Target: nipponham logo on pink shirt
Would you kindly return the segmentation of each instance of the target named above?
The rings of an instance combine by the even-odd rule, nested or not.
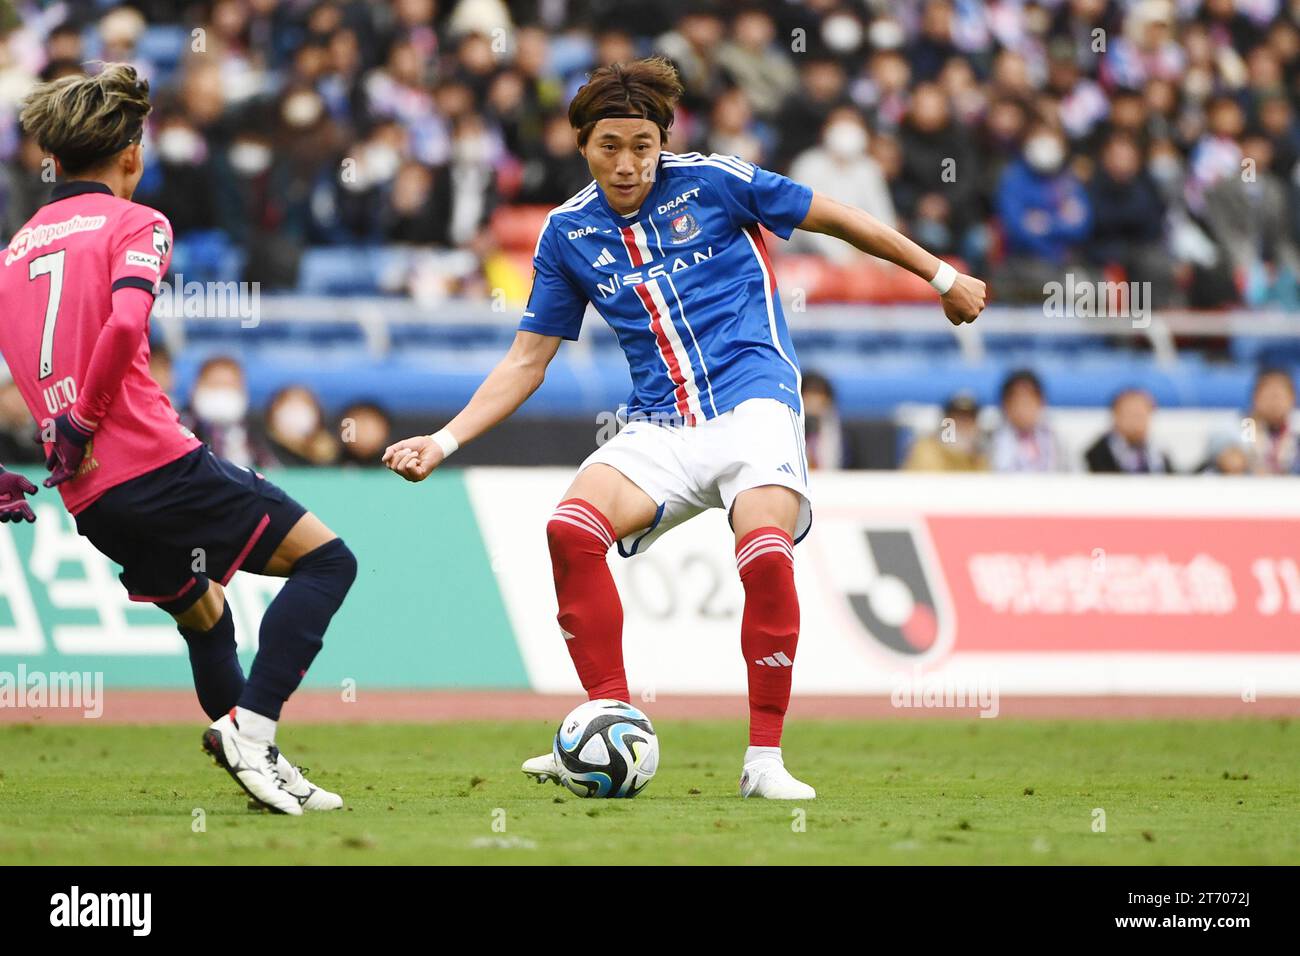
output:
[[[107,221],[106,216],[86,216],[76,215],[69,219],[57,222],[25,227],[17,232],[11,240],[5,262],[6,266],[26,256],[30,251],[49,245],[74,233],[97,230],[103,227]]]

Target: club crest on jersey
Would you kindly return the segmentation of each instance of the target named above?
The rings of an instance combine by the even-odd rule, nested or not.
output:
[[[155,224],[153,228],[152,241],[153,247],[158,253],[160,257],[165,257],[170,249],[171,243],[170,239],[162,226]]]
[[[680,244],[695,238],[701,232],[701,227],[697,219],[689,212],[685,212],[673,218],[670,223],[670,242],[674,244]]]

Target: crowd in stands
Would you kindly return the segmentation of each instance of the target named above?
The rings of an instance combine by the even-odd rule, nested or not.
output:
[[[1002,473],[1055,473],[1078,472],[1148,475],[1177,473],[1169,456],[1152,438],[1151,427],[1156,408],[1155,398],[1142,388],[1125,388],[1115,395],[1110,405],[1111,426],[1088,447],[1079,461],[1071,460],[1051,426],[1042,382],[1032,370],[1022,368],[1007,375],[1000,390],[999,424],[987,434],[978,427],[979,407],[972,396],[960,392],[945,404],[939,430],[916,439],[900,467],[918,471],[990,471]],[[1256,376],[1248,408],[1235,428],[1210,435],[1196,473],[1263,476],[1300,474],[1300,436],[1291,425],[1296,403],[1294,379],[1282,368],[1264,368]],[[817,439],[810,434],[810,447]]]
[[[218,454],[239,465],[255,469],[335,466],[376,468],[387,445],[398,438],[393,419],[379,401],[352,401],[331,417],[310,387],[296,382],[278,388],[261,409],[252,405],[241,360],[230,354],[215,354],[202,363],[186,401],[176,396],[170,353],[159,343],[151,351],[150,372],[181,412],[181,421]],[[1043,383],[1031,368],[1012,371],[1002,382],[996,427],[981,429],[981,408],[971,393],[957,392],[944,404],[939,427],[932,433],[915,436],[899,465],[904,470],[953,472],[1175,474],[1170,458],[1152,439],[1151,424],[1157,408],[1153,395],[1140,388],[1125,388],[1115,395],[1110,406],[1111,424],[1076,462],[1067,455],[1051,425]],[[1300,432],[1291,426],[1296,408],[1295,383],[1287,369],[1264,367],[1258,373],[1238,427],[1210,435],[1196,472],[1230,475],[1300,475]],[[807,371],[802,383],[809,468],[820,472],[869,467],[840,416],[832,381],[816,371]],[[0,364],[0,460],[11,465],[42,464],[43,450],[20,392],[5,368]]]
[[[213,355],[201,365],[187,402],[176,401],[170,353],[159,343],[151,349],[150,372],[181,411],[181,422],[220,456],[240,466],[257,470],[281,467],[345,466],[378,468],[385,447],[396,439],[392,419],[381,404],[370,401],[354,401],[330,418],[313,391],[303,384],[290,384],[278,389],[261,410],[251,405],[242,362],[230,355]],[[0,365],[0,461],[12,465],[44,463],[44,450],[36,439],[37,432],[18,389],[6,370]]]
[[[687,88],[668,148],[736,154],[860,206],[989,280],[998,302],[1041,302],[1044,282],[1063,275],[1150,282],[1155,307],[1300,306],[1300,6],[1292,0],[775,0],[759,3],[702,0],[387,0],[216,0],[195,3],[0,0],[0,239],[7,239],[49,192],[39,149],[16,127],[17,106],[34,82],[81,70],[93,59],[132,61],[151,81],[156,107],[146,134],[148,169],[136,198],[166,212],[177,231],[177,259],[192,275],[260,281],[266,289],[297,288],[304,256],[317,249],[396,245],[422,251],[381,283],[386,292],[487,297],[493,288],[527,286],[527,258],[501,256],[502,230],[489,227],[503,209],[561,203],[590,179],[566,121],[567,101],[595,65],[657,53],[676,62]],[[833,239],[801,235],[787,248],[851,267],[858,253]]]

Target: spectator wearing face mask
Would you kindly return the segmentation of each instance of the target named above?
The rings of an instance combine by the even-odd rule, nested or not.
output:
[[[823,131],[821,143],[797,157],[791,169],[791,178],[844,203],[861,209],[893,228],[896,223],[895,211],[885,177],[878,163],[867,153],[869,140],[865,123],[855,107],[840,107],[831,112]],[[831,261],[843,263],[858,261],[863,257],[857,250],[833,237],[804,231],[797,231],[791,237],[790,250],[817,253]]]
[[[972,395],[963,393],[952,396],[944,405],[942,422],[935,432],[917,440],[912,447],[903,466],[905,470],[962,472],[971,471],[988,471],[989,465],[982,444],[978,421],[979,407]]]
[[[1173,469],[1167,456],[1152,445],[1150,438],[1150,423],[1155,407],[1154,398],[1144,389],[1132,388],[1120,392],[1112,401],[1112,427],[1087,450],[1085,457],[1089,471],[1095,473],[1148,474],[1171,473]]]
[[[206,140],[182,114],[165,119],[157,136],[155,152],[160,172],[158,178],[149,180],[157,186],[154,191],[142,190],[137,200],[165,212],[178,235],[187,235],[195,231],[211,229],[217,225],[217,215],[214,205],[214,186]]]
[[[1077,270],[1080,247],[1091,229],[1092,213],[1088,195],[1080,179],[1066,166],[1067,150],[1064,135],[1051,125],[1038,124],[1028,132],[1020,158],[1006,167],[998,187],[997,210],[1006,241],[1007,258],[998,287],[1002,296],[1017,301],[1041,301],[1046,281],[1061,281],[1062,267],[1068,265]]]
[[[775,122],[775,127],[781,132],[775,144],[772,164],[775,169],[787,169],[796,157],[817,145],[830,114],[836,107],[847,104],[848,79],[843,64],[831,56],[814,53],[800,60],[800,88],[786,100]]]
[[[272,396],[267,409],[267,433],[271,448],[280,464],[291,467],[332,465],[337,462],[339,455],[338,442],[324,425],[324,415],[318,399],[309,388],[299,385],[290,385],[279,390]]]
[[[277,460],[251,425],[248,416],[249,401],[243,370],[237,360],[228,356],[216,356],[205,361],[199,370],[188,408],[181,414],[182,422],[217,455],[239,466],[258,469],[275,465]]]
[[[990,447],[991,468],[997,472],[1058,472],[1070,470],[1056,436],[1044,420],[1045,400],[1042,383],[1035,373],[1026,368],[1011,373],[1004,381],[1000,393],[1003,421],[993,434]]]
[[[354,147],[356,153],[347,157],[349,164],[338,178],[336,189],[337,210],[335,215],[340,237],[351,237],[371,240],[380,238],[389,196],[404,162],[409,153],[407,131],[396,121],[384,121],[375,125],[364,139]]]

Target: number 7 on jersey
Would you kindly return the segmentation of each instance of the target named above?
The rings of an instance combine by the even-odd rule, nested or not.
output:
[[[42,275],[48,275],[50,279],[50,290],[47,302],[41,341],[38,379],[48,378],[53,373],[52,355],[57,318],[63,287],[64,263],[66,250],[60,250],[34,259],[29,263],[29,280],[34,280]]]

